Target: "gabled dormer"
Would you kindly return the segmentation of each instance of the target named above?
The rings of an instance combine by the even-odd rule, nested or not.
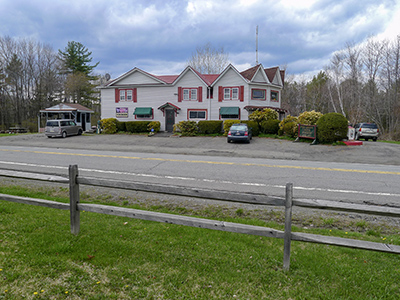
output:
[[[251,83],[261,83],[266,84],[270,83],[270,81],[267,76],[261,64],[260,64],[239,73]]]
[[[271,68],[265,69],[265,72],[270,82],[275,85],[283,86],[283,82],[284,78],[283,79],[284,73],[284,72],[280,71],[279,67],[273,67],[275,68]]]

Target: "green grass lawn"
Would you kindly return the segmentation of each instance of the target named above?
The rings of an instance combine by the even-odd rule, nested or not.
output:
[[[400,256],[376,252],[297,242],[292,242],[291,271],[283,272],[283,240],[215,231],[84,212],[81,213],[81,233],[77,236],[70,234],[69,221],[69,212],[65,211],[0,201],[0,299],[400,299]],[[66,202],[65,189],[10,187],[0,187],[0,193],[17,194]],[[398,231],[383,237],[339,230],[320,229],[306,231],[320,234],[340,236],[382,242],[382,238],[392,244],[400,244]],[[221,212],[214,214],[219,219],[282,229],[282,225],[268,220],[244,218],[245,212],[241,211],[241,217],[224,216]],[[110,204],[106,195],[100,198],[92,199],[86,194],[83,201]],[[184,209],[156,206],[153,210],[162,211],[185,212]],[[121,201],[120,205],[141,208]],[[301,228],[293,229],[302,232]],[[207,217],[213,213],[209,211]]]

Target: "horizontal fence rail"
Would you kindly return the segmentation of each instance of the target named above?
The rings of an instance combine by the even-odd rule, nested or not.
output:
[[[289,271],[291,241],[295,241],[315,243],[391,253],[400,254],[400,246],[380,243],[306,233],[292,232],[292,206],[307,208],[367,214],[394,217],[400,217],[400,208],[396,207],[346,203],[315,199],[293,199],[293,187],[291,183],[287,184],[285,197],[277,197],[259,193],[249,193],[225,191],[186,187],[144,183],[107,179],[86,177],[80,177],[78,173],[78,167],[74,165],[69,167],[69,178],[53,175],[6,170],[0,170],[0,176],[46,181],[58,183],[69,183],[70,193],[70,203],[63,203],[40,199],[0,194],[0,200],[66,210],[70,210],[71,233],[78,234],[80,229],[80,212],[84,211],[151,221],[187,226],[208,229],[261,236],[284,239],[284,269]],[[218,200],[222,201],[271,206],[285,207],[285,231],[264,227],[177,215],[104,205],[80,203],[80,195],[79,188],[81,184],[85,185],[157,193]]]

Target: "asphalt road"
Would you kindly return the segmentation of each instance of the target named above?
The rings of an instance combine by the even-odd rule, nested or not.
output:
[[[0,137],[0,167],[40,172],[44,171],[65,174],[68,164],[78,164],[82,175],[89,176],[149,182],[233,190],[266,191],[270,195],[282,196],[285,183],[294,182],[296,197],[327,199],[362,203],[371,202],[400,205],[400,193],[398,193],[398,178],[400,174],[398,159],[399,146],[391,144],[368,142],[361,146],[336,146],[314,145],[269,139],[254,138],[251,144],[228,144],[224,137],[181,137],[121,135],[95,135],[71,137],[64,139],[49,139],[40,134]]]
[[[364,142],[362,146],[347,146],[313,145],[306,143],[295,143],[291,141],[255,137],[250,144],[240,143],[227,143],[225,137],[177,137],[160,134],[150,137],[143,135],[88,135],[69,137],[65,139],[59,138],[48,139],[42,134],[32,134],[30,135],[13,135],[0,138],[0,145],[31,147],[45,147],[61,149],[80,149],[114,151],[146,153],[156,153],[236,157],[261,158],[291,160],[371,164],[376,164],[400,166],[400,145],[372,141]]]

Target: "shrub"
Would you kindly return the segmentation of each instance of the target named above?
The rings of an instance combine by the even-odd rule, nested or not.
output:
[[[197,122],[193,121],[181,121],[181,122],[174,124],[174,132],[179,132],[184,136],[194,136],[198,133],[198,129]]]
[[[236,119],[234,120],[224,120],[223,123],[224,135],[227,136],[229,129],[233,124],[237,123],[241,123],[241,120],[236,120]]]
[[[21,122],[22,127],[26,128],[28,131],[29,132],[38,132],[38,124],[36,119],[28,119],[30,120],[25,120]]]
[[[307,111],[300,114],[298,118],[298,124],[309,125],[316,125],[317,121],[323,116],[323,114],[319,112],[317,112],[313,110],[314,111]]]
[[[263,121],[265,121],[273,119],[278,119],[279,115],[275,110],[268,108],[266,108],[261,111],[257,110],[250,114],[248,119],[256,122],[260,125]]]
[[[116,127],[117,125],[117,132],[125,132],[126,130],[126,122],[122,122],[117,120]]]
[[[332,143],[336,141],[339,141],[347,137],[348,126],[348,122],[346,118],[342,114],[336,113],[329,113],[324,115],[318,120],[317,124],[317,137],[319,142],[324,143]]]
[[[153,128],[153,132],[156,133],[160,131],[160,129],[161,125],[159,121],[154,121],[150,122],[147,126],[147,129],[150,133]]]
[[[211,121],[207,120],[209,121],[199,121],[198,124],[198,129],[199,133],[204,134],[217,134],[221,133],[223,121]]]
[[[241,123],[244,123],[248,125],[248,127],[252,129],[252,135],[254,136],[258,136],[260,132],[258,123],[254,121],[250,120],[242,120]]]
[[[152,122],[150,121],[128,121],[130,122],[126,122],[126,129],[128,132],[135,133],[143,133],[148,132],[148,125]]]
[[[289,115],[279,123],[279,129],[280,133],[288,136],[292,137],[292,138],[297,136],[297,117],[296,117]]]
[[[267,134],[278,134],[280,121],[276,119],[272,119],[265,121],[261,122],[260,129],[261,132]]]
[[[113,118],[106,118],[108,119],[103,119],[101,120],[101,124],[102,132],[108,134],[113,134],[117,132],[117,119]]]

